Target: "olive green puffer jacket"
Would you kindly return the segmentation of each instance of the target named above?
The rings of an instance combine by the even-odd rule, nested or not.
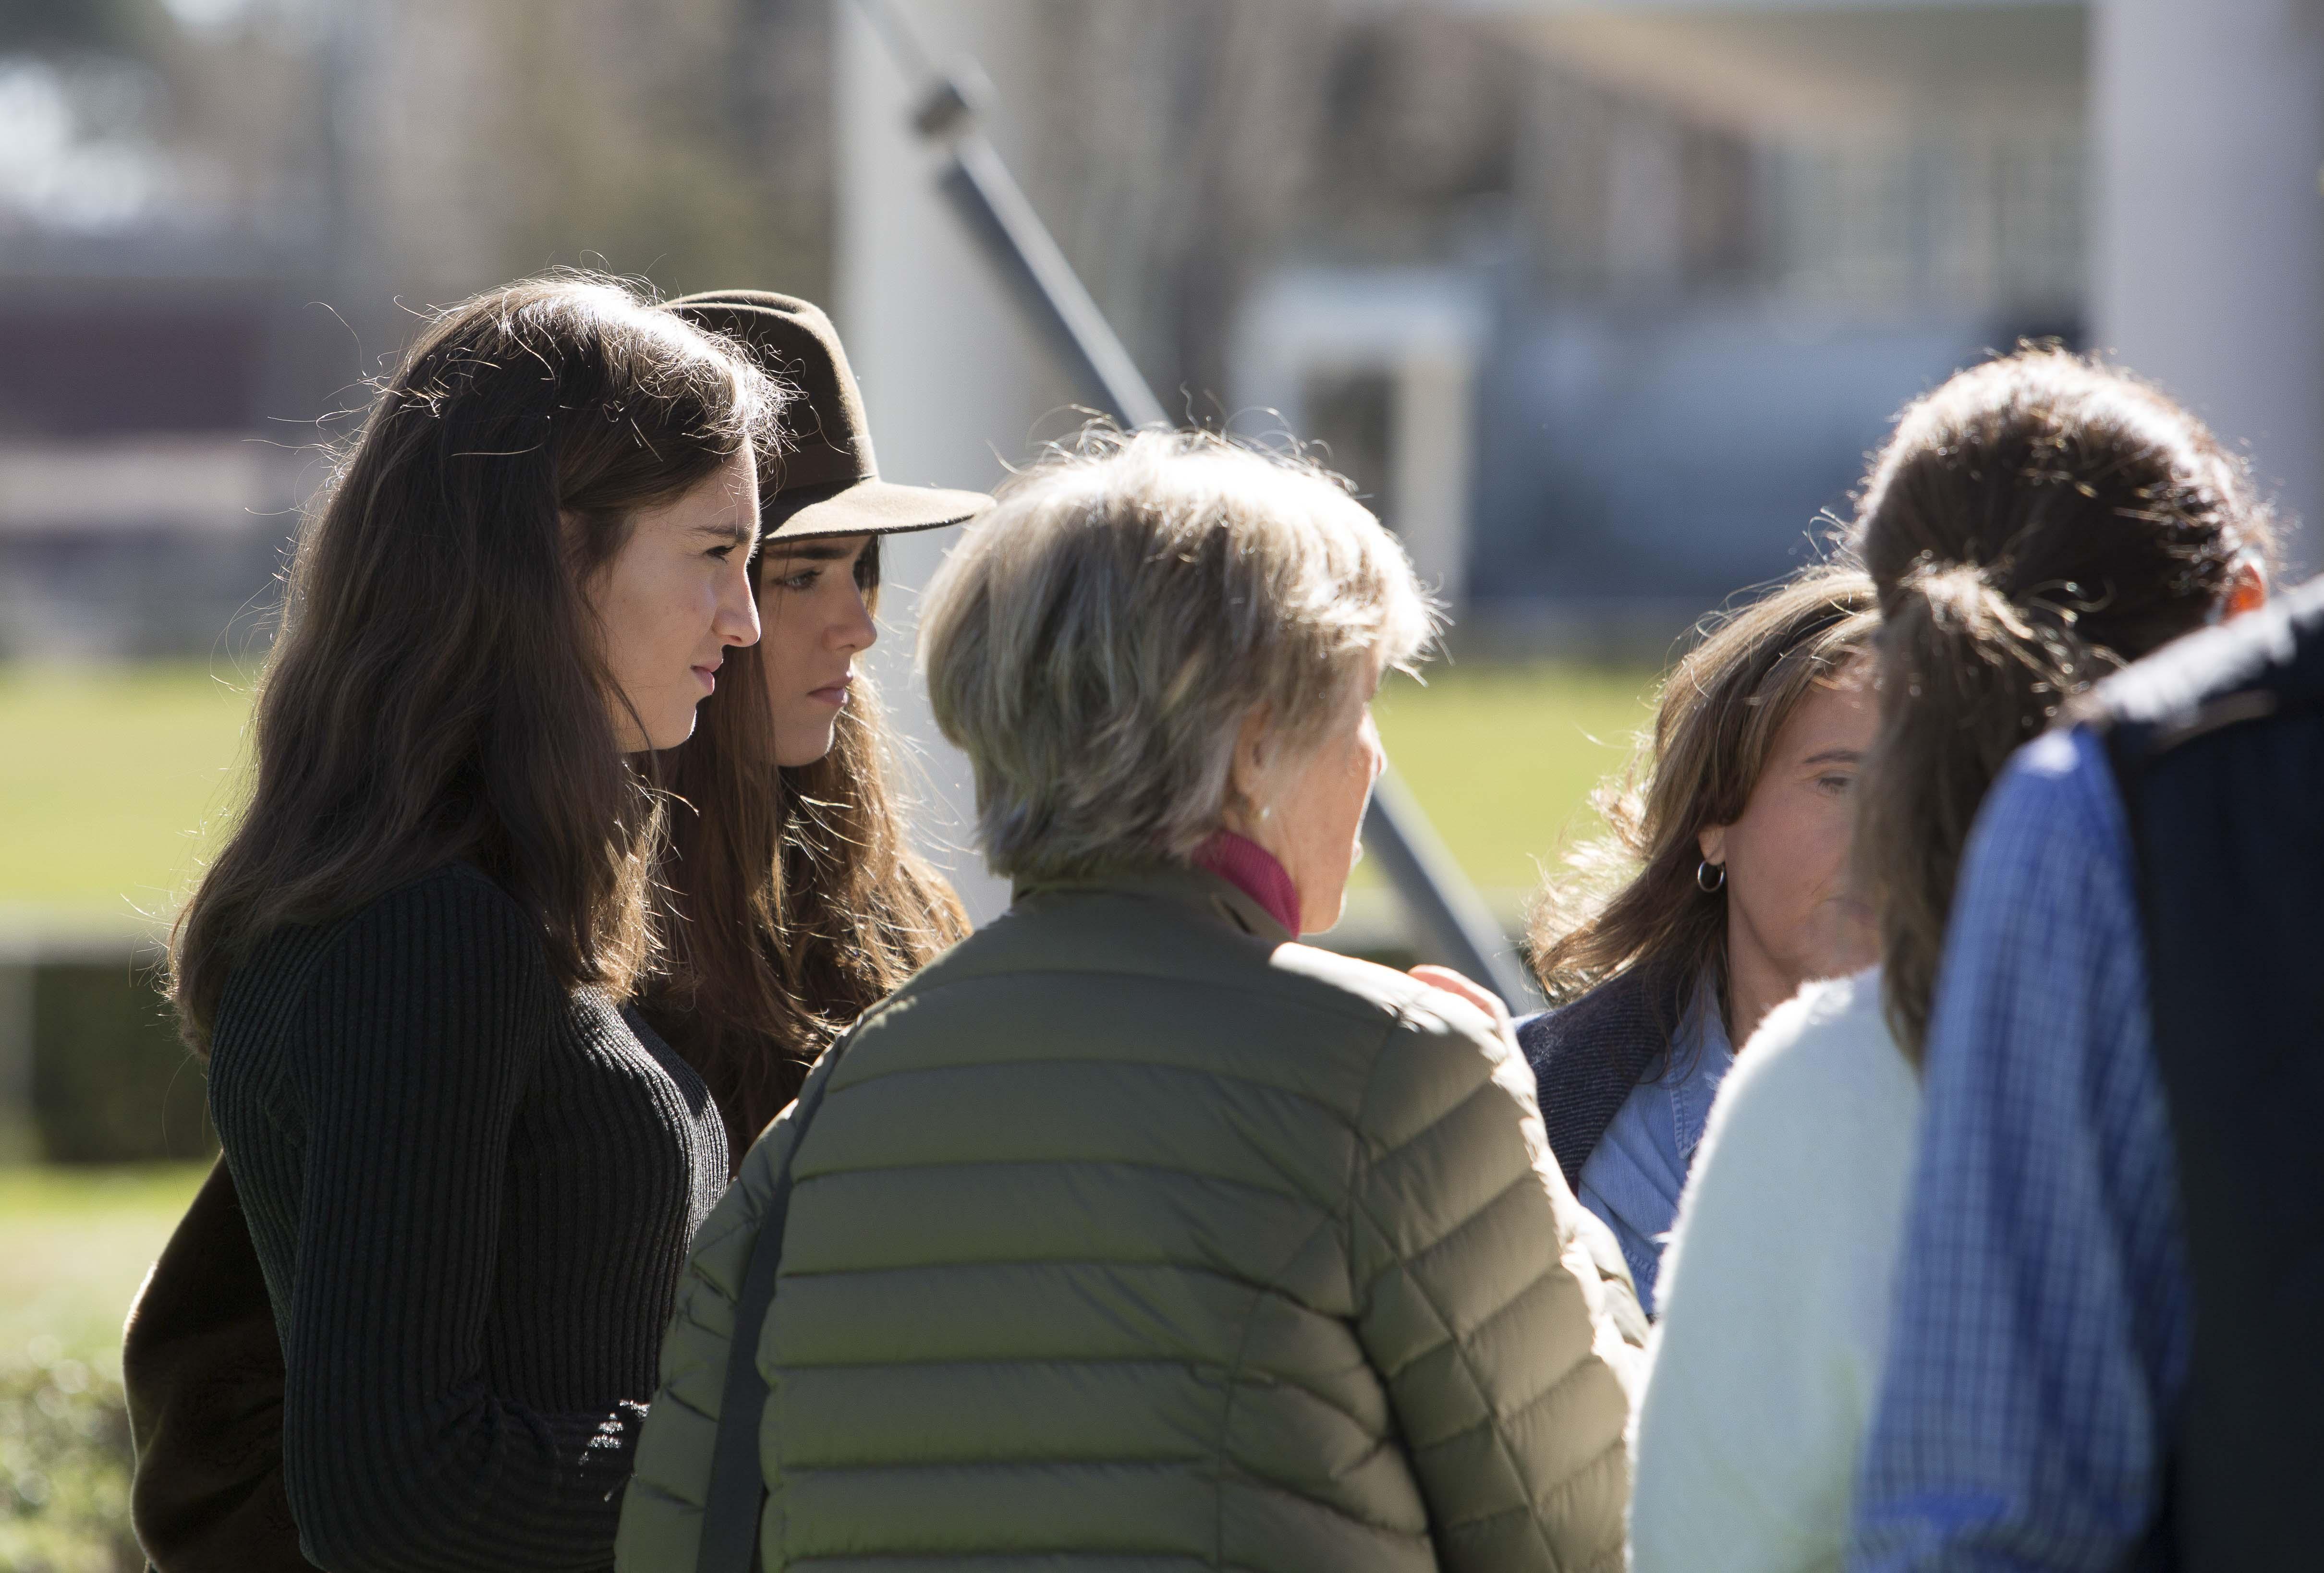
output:
[[[1311,1570],[1618,1568],[1628,1488],[1625,1384],[1645,1328],[1611,1237],[1574,1202],[1546,1145],[1526,1063],[1472,1006],[1396,972],[1296,944],[1250,899],[1209,874],[1176,869],[1020,892],[1011,912],[930,964],[816,1068],[831,1084],[798,1154],[777,1295],[755,1354],[770,1388],[759,1429],[766,1568],[931,1569],[976,1556],[978,1568]],[[620,1525],[622,1573],[693,1573],[739,1286],[793,1127],[788,1114],[763,1135],[696,1240]]]

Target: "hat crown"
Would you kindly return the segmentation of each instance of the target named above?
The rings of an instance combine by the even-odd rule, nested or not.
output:
[[[835,329],[824,310],[809,301],[769,291],[734,290],[706,292],[669,300],[665,306],[696,324],[734,341],[798,396],[787,402],[779,422],[787,446],[779,467],[781,490],[835,487],[878,478],[878,468],[859,390]]]

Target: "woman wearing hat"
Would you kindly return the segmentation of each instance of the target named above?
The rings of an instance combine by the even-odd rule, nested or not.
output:
[[[952,891],[912,848],[888,785],[884,718],[858,657],[875,641],[881,541],[889,535],[958,524],[991,506],[985,494],[897,484],[880,477],[860,397],[838,336],[825,314],[807,301],[761,291],[724,291],[675,299],[667,308],[748,349],[798,395],[784,422],[786,447],[765,465],[756,583],[764,638],[728,658],[729,680],[706,702],[696,737],[667,758],[666,779],[678,800],[665,882],[667,968],[646,994],[647,1017],[707,1079],[724,1117],[734,1159],[796,1094],[807,1067],[838,1033],[968,928]]]

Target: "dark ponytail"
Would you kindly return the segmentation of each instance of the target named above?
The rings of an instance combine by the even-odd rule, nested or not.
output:
[[[1960,857],[1984,796],[2012,751],[2043,731],[2068,701],[2109,672],[2199,626],[2225,605],[2239,560],[2264,564],[2272,546],[2272,520],[2250,492],[2242,467],[2197,419],[2143,382],[2055,350],[2034,348],[1963,373],[1906,409],[1868,475],[1851,542],[1877,585],[1881,611],[1879,724],[1861,783],[1854,862],[1879,917],[1886,1011],[1901,1048],[1919,1061]]]
[[[1892,1030],[1915,1058],[1923,1037],[1960,855],[1984,794],[2011,753],[2040,731],[2060,700],[2116,664],[2111,653],[2085,645],[2048,612],[2019,607],[2000,592],[1980,566],[1917,566],[1893,588],[1880,636],[1882,704],[1856,832],[1858,867],[1872,875],[1884,963],[1884,989]]]

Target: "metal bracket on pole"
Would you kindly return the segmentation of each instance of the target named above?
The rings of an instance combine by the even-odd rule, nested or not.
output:
[[[1168,415],[1000,156],[976,125],[979,105],[988,97],[982,73],[968,66],[948,76],[929,68],[928,58],[886,0],[859,0],[907,76],[933,78],[913,118],[922,136],[948,143],[951,160],[939,179],[940,189],[1038,330],[1061,360],[1125,427],[1168,426]],[[1495,989],[1517,1012],[1532,1007],[1539,996],[1498,924],[1433,830],[1416,802],[1390,769],[1377,782],[1361,832],[1405,906],[1423,952]]]

